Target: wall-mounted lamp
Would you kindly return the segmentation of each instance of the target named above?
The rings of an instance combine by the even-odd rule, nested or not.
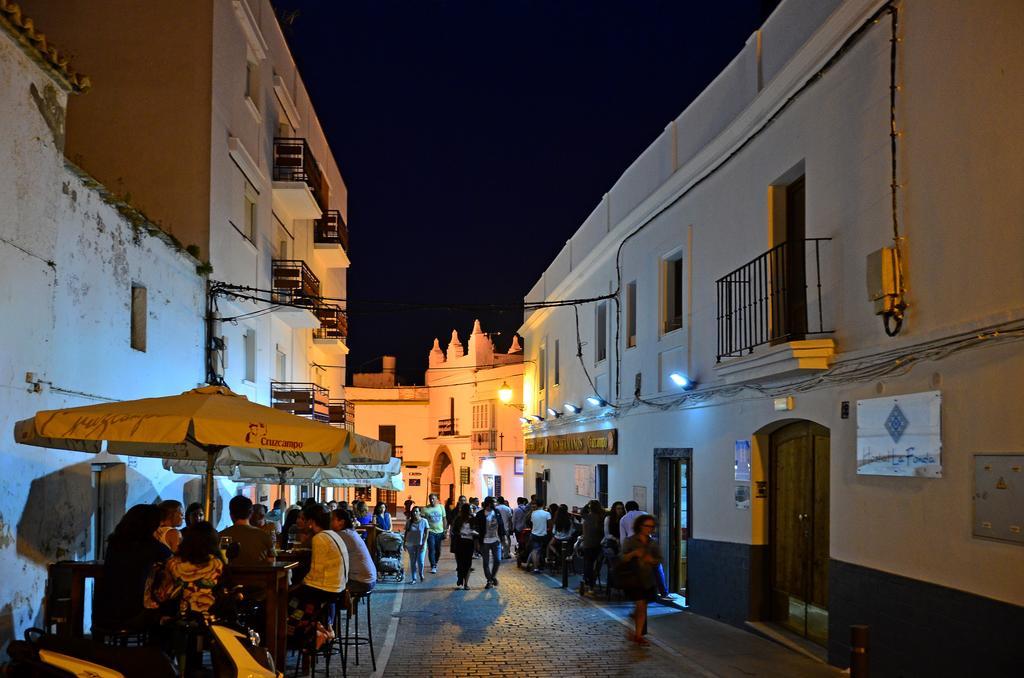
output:
[[[607,401],[597,396],[590,396],[585,400],[591,405],[597,407],[603,407],[608,405]]]
[[[525,410],[525,405],[518,403],[512,403],[511,401],[514,394],[511,386],[505,381],[504,381],[498,389],[499,400],[504,404],[508,406],[515,407],[521,411]]]
[[[564,403],[564,409],[568,411],[569,413],[574,414],[579,413],[582,408],[572,403],[568,403]]]
[[[539,415],[528,415],[528,419],[533,422],[538,423],[544,421],[544,417],[543,417]]]
[[[548,415],[553,418],[557,418],[561,416],[561,412],[559,412],[553,408],[548,407],[546,411],[547,411]]]
[[[527,417],[523,416],[522,415],[519,419],[519,420],[522,424],[526,424],[530,423],[530,421]]]
[[[684,390],[691,390],[696,387],[696,382],[690,379],[686,376],[678,372],[672,372],[669,376],[673,383]]]

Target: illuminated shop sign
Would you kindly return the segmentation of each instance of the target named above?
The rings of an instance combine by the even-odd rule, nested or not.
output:
[[[600,431],[529,438],[525,440],[525,453],[538,455],[577,454],[617,454],[617,428]]]

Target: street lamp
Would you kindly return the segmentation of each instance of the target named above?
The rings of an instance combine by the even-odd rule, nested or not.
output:
[[[513,390],[511,386],[504,380],[502,384],[499,388],[498,391],[499,398],[501,402],[506,404],[510,404],[513,396]]]

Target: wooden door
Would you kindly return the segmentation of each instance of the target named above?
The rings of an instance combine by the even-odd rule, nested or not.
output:
[[[771,437],[770,497],[771,501],[771,595],[772,619],[816,642],[823,643],[827,641],[829,534],[829,433],[826,429],[810,422],[797,422],[781,429]]]

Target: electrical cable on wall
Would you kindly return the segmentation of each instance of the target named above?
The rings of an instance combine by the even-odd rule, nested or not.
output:
[[[898,179],[898,151],[897,142],[899,135],[896,119],[896,99],[899,88],[897,84],[897,48],[899,40],[898,33],[898,9],[890,4],[885,8],[890,15],[890,108],[889,112],[890,134],[891,178],[890,184],[894,251],[893,271],[895,288],[892,300],[892,307],[883,312],[883,324],[886,335],[893,337],[900,334],[907,306],[905,299],[906,290],[904,284],[901,242],[899,230],[898,193],[900,186]]]

